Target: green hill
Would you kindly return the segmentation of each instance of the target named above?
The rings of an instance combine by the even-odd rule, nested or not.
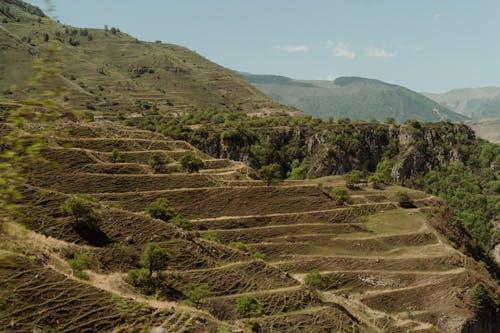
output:
[[[124,117],[189,111],[195,109],[217,109],[241,111],[247,113],[271,113],[275,111],[296,111],[278,104],[250,85],[233,71],[218,65],[183,47],[159,42],[152,43],[142,42],[112,27],[107,30],[74,28],[48,19],[41,10],[18,0],[0,2],[0,100],[22,100],[29,90],[12,89],[12,85],[23,86],[34,74],[33,63],[49,45],[57,47],[62,61],[62,74],[58,81],[43,85],[42,89],[49,88],[55,84],[63,87],[66,91],[64,98],[70,107],[94,110],[97,116],[113,117],[120,113]]]
[[[446,120],[459,121],[468,118],[454,112],[422,95],[403,87],[386,83],[378,80],[354,77],[341,77],[333,81],[300,81],[280,76],[243,74],[250,83],[281,103],[295,107],[310,115],[326,118],[331,116],[335,118],[348,117],[352,119],[363,120],[376,119],[382,121],[388,118],[394,118],[399,122],[403,122],[409,119],[415,119],[421,121],[435,121]]]
[[[488,119],[500,119],[500,88],[496,87],[486,87],[482,88],[465,88],[452,90],[443,94],[426,93],[425,95],[446,107],[456,112],[469,117],[475,120]]]

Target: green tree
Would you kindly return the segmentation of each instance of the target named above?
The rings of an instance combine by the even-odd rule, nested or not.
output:
[[[370,184],[371,183],[373,188],[378,189],[380,188],[380,183],[382,183],[384,182],[384,178],[382,174],[377,172],[375,172],[375,173],[369,176],[367,180]]]
[[[349,193],[347,189],[343,187],[335,187],[331,192],[331,196],[333,200],[334,200],[339,204],[343,204],[348,202],[350,198]]]
[[[264,307],[262,303],[256,298],[252,296],[241,296],[237,301],[235,307],[238,314],[245,317],[258,317],[264,315]]]
[[[180,159],[181,166],[182,168],[190,173],[197,172],[202,168],[204,167],[204,163],[201,159],[197,157],[192,154],[184,154]]]
[[[180,215],[176,215],[171,219],[170,218],[169,222],[176,226],[185,230],[192,230],[192,225],[187,219]]]
[[[118,163],[123,161],[124,155],[123,153],[115,148],[115,149],[112,150],[111,157],[111,161],[114,163]]]
[[[332,282],[330,276],[321,274],[318,270],[315,270],[307,274],[304,281],[306,285],[310,288],[325,290],[329,288]]]
[[[260,168],[259,171],[259,176],[265,181],[267,186],[270,186],[272,182],[279,181],[283,180],[282,179],[280,168],[279,164],[273,163],[272,164],[266,165]]]
[[[165,198],[158,198],[146,206],[145,211],[146,214],[154,218],[162,220],[167,222],[174,218],[175,214],[170,207],[168,200]]]
[[[96,227],[101,220],[101,216],[95,208],[93,203],[91,199],[85,196],[79,195],[74,195],[67,198],[60,207],[60,211],[67,216],[73,216],[77,224],[85,224],[91,227]]]
[[[164,171],[165,166],[169,161],[167,157],[163,154],[159,152],[153,152],[150,157],[148,161],[148,164],[152,170],[156,173],[159,173]]]
[[[352,170],[351,172],[347,173],[344,177],[346,182],[346,186],[349,188],[354,188],[356,184],[360,183],[362,181],[364,174],[362,171],[358,170]]]
[[[127,278],[127,282],[135,287],[140,289],[144,291],[145,293],[150,294],[154,292],[156,288],[153,280],[147,268],[139,268],[137,269],[132,269],[128,271]]]
[[[209,289],[208,285],[204,284],[200,285],[197,285],[191,282],[190,282],[185,285],[183,289],[183,293],[188,297],[190,301],[194,303],[195,306],[197,306],[201,303],[202,299],[206,298],[210,293],[210,289]]]
[[[410,197],[407,192],[401,191],[399,191],[395,193],[395,198],[399,205],[404,208],[413,208],[415,207]]]
[[[158,243],[153,242],[147,243],[143,251],[140,261],[141,266],[148,270],[149,275],[151,278],[154,271],[160,271],[166,269],[169,261],[170,257],[167,251],[161,247]]]

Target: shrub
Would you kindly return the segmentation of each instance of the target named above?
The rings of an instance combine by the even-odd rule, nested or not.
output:
[[[75,255],[73,259],[68,260],[68,262],[71,268],[76,271],[81,271],[87,269],[88,261],[88,256],[84,254],[78,254],[80,255]]]
[[[414,208],[415,206],[412,201],[407,192],[401,191],[399,191],[395,193],[395,198],[399,205],[404,208]]]
[[[373,188],[378,189],[380,188],[379,184],[384,182],[384,176],[379,173],[375,172],[375,173],[368,177],[368,182],[371,183]]]
[[[203,298],[205,298],[209,295],[210,291],[208,285],[204,284],[200,285],[197,285],[191,282],[189,282],[184,286],[183,293],[188,297],[190,301],[194,303],[194,305],[198,306]]]
[[[192,224],[186,219],[183,216],[179,215],[175,215],[169,222],[176,226],[185,230],[192,230]]]
[[[140,259],[140,263],[142,267],[148,270],[150,278],[154,271],[158,271],[166,269],[170,257],[166,250],[160,247],[158,243],[151,242],[146,244]]]
[[[154,218],[162,220],[167,222],[171,220],[171,219],[175,217],[175,213],[170,208],[168,200],[165,198],[158,198],[145,207],[145,213],[150,216]]]
[[[354,188],[355,186],[355,184],[360,183],[362,180],[364,175],[362,171],[358,170],[352,170],[351,172],[347,173],[344,177],[346,182],[346,186],[349,188]]]
[[[87,122],[92,122],[95,120],[93,112],[89,111],[86,111],[82,113],[81,116],[82,121]],[[87,103],[86,107],[90,110],[93,109],[95,110],[95,108],[91,103]]]
[[[241,242],[230,242],[228,246],[232,248],[236,249],[246,252],[250,251],[247,245]]]
[[[148,271],[148,269],[144,268],[140,268],[138,269],[132,269],[128,271],[127,278],[127,282],[135,287],[140,289],[149,294],[153,293],[155,290],[155,286],[153,281]]]
[[[89,198],[85,196],[79,195],[73,195],[66,199],[60,207],[61,212],[66,216],[73,216],[75,219],[77,224],[86,224],[90,226],[96,226],[98,222],[100,222],[101,218],[97,211],[93,208],[93,204]]]
[[[123,156],[124,156],[122,152],[114,148],[111,154],[111,161],[114,163],[122,162],[123,160]]]
[[[75,276],[81,279],[88,280],[89,276],[84,272],[83,271],[88,268],[88,256],[84,254],[78,254],[80,255],[76,255],[73,259],[68,260],[68,262]]]
[[[275,163],[271,163],[273,164],[266,165],[260,168],[259,171],[259,175],[265,182],[267,186],[270,186],[272,182],[278,181],[282,180],[282,178],[279,165]]]
[[[163,154],[158,152],[153,152],[150,157],[148,161],[148,164],[152,170],[156,173],[158,173],[164,171],[165,164],[169,162],[168,158]]]
[[[343,204],[348,202],[350,198],[349,193],[347,189],[343,187],[335,187],[331,192],[331,196],[333,200],[340,204]]]
[[[261,260],[265,260],[266,256],[264,253],[258,251],[252,254],[253,258]]]
[[[79,195],[74,195],[66,199],[60,207],[60,211],[66,216],[72,216],[75,220],[74,228],[79,235],[93,245],[98,246],[103,246],[109,244],[111,241],[100,229],[98,225],[102,219],[98,211],[93,206],[91,199],[85,196]]]
[[[264,315],[264,309],[263,305],[259,300],[252,296],[241,296],[237,301],[235,307],[238,314],[245,317],[258,317]]]
[[[197,172],[202,168],[204,167],[204,163],[200,158],[196,157],[192,154],[184,154],[180,159],[180,161],[182,168],[190,173]]]
[[[311,272],[305,277],[305,283],[307,287],[312,288],[323,290],[326,290],[331,284],[331,279],[329,276],[321,274],[319,271],[315,270]]]
[[[468,290],[466,294],[466,302],[473,310],[477,312],[483,309],[493,309],[496,307],[495,300],[490,294],[486,287],[481,283],[477,283],[474,287]]]

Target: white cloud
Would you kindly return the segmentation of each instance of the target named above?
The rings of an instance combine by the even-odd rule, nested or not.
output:
[[[367,55],[368,57],[385,58],[390,58],[398,56],[396,52],[391,52],[384,49],[374,48],[369,48],[367,51]]]
[[[441,15],[440,13],[434,13],[433,16],[434,19],[436,20],[440,19]]]
[[[351,47],[349,43],[341,42],[336,42],[338,43],[329,40],[328,42],[327,40],[327,48],[332,49],[333,49],[334,55],[338,57],[344,57],[342,58],[352,59],[356,58],[356,53],[349,48]]]
[[[288,53],[304,53],[309,51],[309,47],[306,45],[284,45],[276,44],[272,46],[275,49],[282,50]]]

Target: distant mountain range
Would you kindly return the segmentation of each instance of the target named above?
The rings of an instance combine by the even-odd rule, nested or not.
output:
[[[444,106],[456,112],[475,120],[486,119],[500,119],[500,87],[486,87],[484,88],[469,88],[455,89],[443,94],[427,93],[423,93],[428,97],[434,100]]]
[[[403,122],[410,119],[429,122],[444,120],[459,121],[468,119],[468,117],[457,113],[427,97],[404,87],[383,82],[378,80],[356,77],[340,77],[333,81],[316,81],[295,80],[287,77],[272,75],[259,75],[244,73],[240,73],[250,83],[280,103],[295,107],[310,115],[326,118],[330,117],[337,118],[347,117],[358,120],[366,120],[375,119],[381,121],[392,118],[399,122]]]

